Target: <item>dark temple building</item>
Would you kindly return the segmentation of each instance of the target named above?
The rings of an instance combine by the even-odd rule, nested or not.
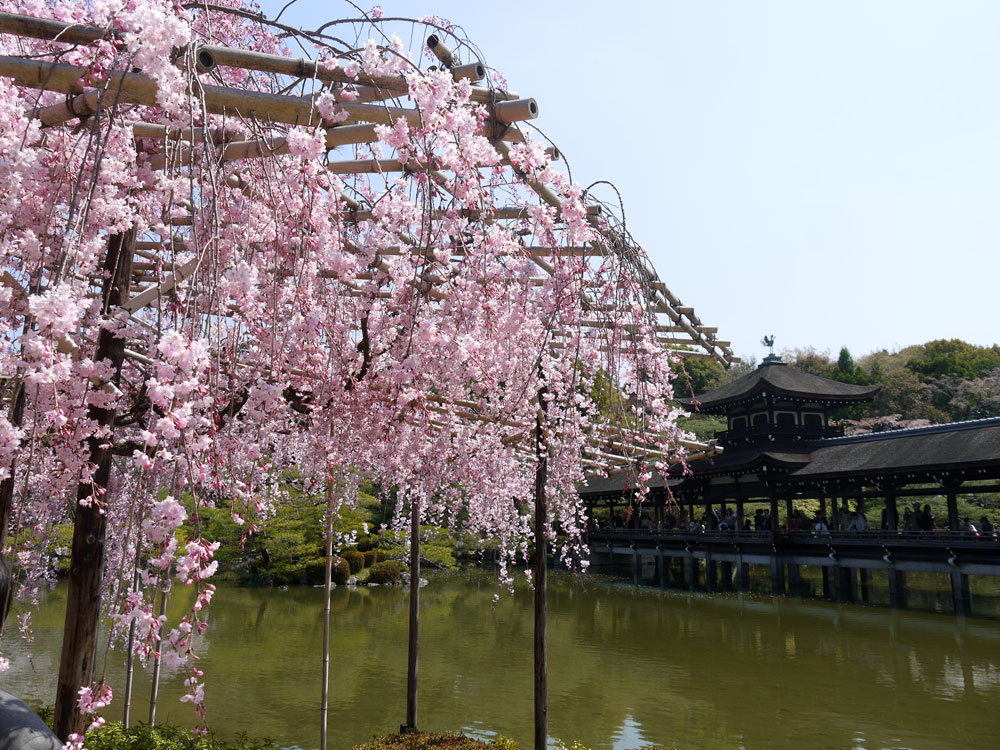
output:
[[[822,556],[835,564],[840,557],[838,543],[851,555],[878,538],[876,568],[889,565],[898,590],[905,570],[932,570],[960,575],[955,584],[968,590],[967,573],[1000,574],[1000,556],[985,568],[969,568],[963,573],[955,547],[971,541],[961,534],[957,505],[958,492],[1000,492],[1000,417],[851,436],[829,421],[835,409],[874,400],[880,387],[847,384],[805,373],[772,356],[754,371],[726,385],[681,403],[689,411],[726,416],[727,430],[715,434],[723,453],[690,461],[687,474],[676,465],[666,479],[655,473],[640,510],[625,474],[593,478],[579,491],[590,509],[608,505],[610,519],[629,517],[621,529],[597,529],[592,538],[631,532],[639,541],[655,535],[659,552],[688,533],[685,527],[663,534],[666,508],[676,502],[683,520],[705,517],[708,532],[684,541],[689,555],[692,539],[705,544],[728,508],[735,513],[737,530],[730,529],[727,544],[768,542],[775,589],[784,591],[785,564],[793,580],[799,563],[824,565],[824,585],[830,564],[815,560],[798,547],[822,547]],[[944,494],[948,508],[947,528],[912,540],[901,528],[899,501]],[[832,533],[818,540],[813,530],[786,532],[797,500],[816,499]],[[865,504],[875,502],[885,510],[869,520],[872,532],[863,538],[839,531],[846,526],[845,511],[865,513]],[[744,532],[744,503],[766,503],[770,508],[770,528]],[[903,561],[908,553],[888,551],[901,545],[914,548],[913,566]],[[746,556],[719,552],[715,560],[741,559]],[[994,539],[980,538],[975,544],[1000,547]],[[867,567],[859,557],[857,567]]]

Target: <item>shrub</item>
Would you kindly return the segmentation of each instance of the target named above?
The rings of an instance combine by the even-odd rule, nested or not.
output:
[[[348,550],[341,555],[347,562],[349,566],[351,574],[355,574],[362,570],[364,566],[364,554],[356,550]]]
[[[155,748],[155,750],[277,750],[278,746],[269,739],[258,740],[241,735],[232,743],[226,742],[211,735],[203,736],[190,731],[167,725],[148,726],[140,723],[127,729],[119,722],[112,722],[86,733],[85,745],[88,750],[145,750]]]
[[[391,560],[378,562],[371,566],[368,582],[381,584],[394,583],[399,582],[401,578],[402,567],[398,562]]]
[[[377,553],[373,550],[369,550],[364,552],[364,567],[371,567],[377,560]]]
[[[355,750],[482,750],[486,748],[491,748],[507,750],[518,750],[518,746],[505,738],[497,738],[503,742],[490,743],[457,733],[439,734],[413,732],[403,734],[385,735],[377,737],[370,742],[356,747]]]
[[[375,562],[383,562],[389,559],[388,551],[379,549],[380,550],[376,550],[376,558]]]
[[[358,551],[365,552],[373,549],[375,543],[371,536],[366,535],[358,538],[356,547]]]
[[[351,574],[351,570],[349,564],[344,558],[334,556],[332,563],[332,569],[331,580],[338,585],[345,585]]]

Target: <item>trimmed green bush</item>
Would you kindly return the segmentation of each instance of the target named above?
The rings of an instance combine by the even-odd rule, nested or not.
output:
[[[371,567],[377,560],[377,553],[373,550],[368,550],[363,553],[364,557],[364,567]]]
[[[338,585],[345,585],[350,577],[351,571],[349,564],[344,558],[334,556],[332,563],[332,569],[331,580]]]
[[[355,574],[361,571],[364,566],[364,554],[356,550],[348,550],[341,555],[347,562],[349,566],[351,574]]]
[[[121,722],[111,722],[86,733],[85,746],[88,750],[277,750],[278,746],[270,739],[252,739],[242,734],[232,743],[223,741],[210,734],[205,736],[175,727],[164,725],[151,726],[139,724],[126,729]]]
[[[401,580],[402,567],[398,562],[391,560],[378,562],[371,566],[368,582],[381,584],[396,583]]]
[[[519,750],[518,746],[505,738],[499,738],[502,742],[489,743],[457,733],[439,734],[415,732],[411,732],[403,734],[383,735],[375,737],[371,742],[356,747],[355,750],[482,750],[486,748],[509,750]]]
[[[380,550],[376,550],[376,558],[375,562],[383,562],[389,559],[388,552],[385,550],[378,549]]]

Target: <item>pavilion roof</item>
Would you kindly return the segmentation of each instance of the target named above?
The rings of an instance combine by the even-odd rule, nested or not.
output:
[[[828,477],[839,477],[906,472],[919,469],[923,473],[936,470],[970,469],[983,468],[997,472],[1000,468],[1000,417],[966,422],[953,423],[824,440],[821,447],[812,452],[808,464],[788,475],[790,479]]]
[[[871,401],[882,386],[866,386],[843,383],[811,374],[779,362],[765,362],[754,371],[726,385],[690,399],[684,399],[679,402],[687,408],[707,413],[724,411],[728,407],[749,403],[770,394],[788,399],[837,405]]]

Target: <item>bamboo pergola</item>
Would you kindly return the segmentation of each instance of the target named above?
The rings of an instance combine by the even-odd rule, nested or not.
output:
[[[139,107],[157,106],[157,82],[143,72],[111,69],[97,84],[80,85],[87,71],[80,66],[29,56],[0,56],[0,76],[39,93],[53,92],[65,98],[58,102],[32,107],[27,114],[46,131],[83,129],[97,122],[102,128],[127,130],[150,156],[146,163],[152,173],[189,174],[193,170],[271,159],[290,153],[289,142],[282,131],[297,126],[322,127],[328,151],[326,169],[333,175],[385,180],[418,174],[441,189],[449,191],[448,166],[433,159],[361,158],[356,148],[379,142],[376,125],[392,125],[401,119],[414,127],[422,122],[422,112],[406,102],[409,84],[403,76],[366,76],[313,58],[292,58],[204,43],[176,52],[206,115],[225,115],[227,127],[173,127],[168,122],[149,122],[134,114]],[[740,359],[697,314],[666,286],[612,208],[588,195],[585,218],[598,239],[570,248],[528,239],[519,250],[535,264],[528,284],[544,287],[562,258],[596,262],[611,255],[618,259],[642,287],[658,344],[684,358],[712,359],[727,367]],[[123,240],[115,251],[111,280],[104,273],[78,279],[89,284],[92,295],[107,300],[111,288],[123,293],[113,301],[109,315],[120,321],[144,327],[144,315],[182,294],[194,300],[205,283],[198,234],[199,204],[178,202],[162,224],[128,241]],[[517,171],[510,162],[510,144],[524,143],[530,137],[527,124],[539,116],[538,102],[490,84],[485,66],[478,59],[463,64],[436,33],[426,38],[439,66],[450,71],[454,79],[471,81],[471,99],[487,108],[483,126],[506,168]],[[624,433],[589,435],[584,467],[599,472],[634,469],[637,463],[675,462],[644,440]],[[520,187],[527,193],[510,204],[485,212],[461,208],[459,215],[469,221],[506,225],[516,229],[530,225],[533,208],[542,207],[561,219],[564,205],[556,190],[549,184],[518,174]],[[102,29],[0,12],[0,33],[50,43],[54,52],[89,44],[115,34]],[[386,272],[386,259],[403,254],[430,254],[434,249],[407,235],[398,236],[398,244],[381,248],[365,272],[344,280],[346,295],[372,295],[354,285],[356,280],[382,285],[376,294],[388,295],[392,280]],[[446,431],[462,424],[497,423],[498,418],[476,402],[430,397],[424,411],[432,429]],[[625,344],[612,344],[610,334],[604,350],[627,344],[639,332],[618,326],[611,332],[602,301],[583,296],[582,306],[593,314],[579,325],[597,336],[614,332]],[[509,430],[507,444],[514,444],[528,462],[539,458],[539,423],[502,422]],[[447,268],[427,272],[408,282],[433,302],[448,299],[449,283]],[[361,226],[373,219],[376,209],[361,191],[343,197],[348,207],[342,221]],[[269,91],[225,86],[218,70],[240,69],[270,82]],[[141,339],[120,340],[113,355],[140,367],[154,364]],[[214,189],[253,196],[260,188],[230,170]],[[344,120],[334,123],[322,120],[316,100],[331,92]],[[715,443],[683,442],[689,458],[708,456],[720,451]],[[20,294],[27,294],[23,280],[6,271],[1,282]],[[65,341],[65,353],[83,344],[98,348],[98,360],[107,341]],[[557,356],[570,334],[557,331],[548,346]],[[448,261],[454,268],[467,261],[462,247],[453,248]],[[62,676],[61,683],[80,685],[88,681],[83,673]],[[338,279],[337,270],[319,268],[320,278]],[[114,383],[94,380],[94,387],[115,390]],[[541,421],[545,403],[535,397]],[[444,212],[433,208],[430,219],[444,217]],[[549,157],[561,157],[557,148],[549,148]],[[93,632],[80,634],[81,639],[96,637]]]

